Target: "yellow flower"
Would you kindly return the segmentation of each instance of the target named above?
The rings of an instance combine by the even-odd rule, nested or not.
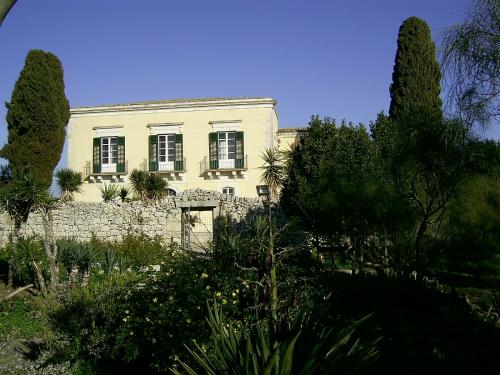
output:
[[[226,299],[223,299],[222,302],[222,304],[226,304],[227,303]]]
[[[233,298],[236,297],[236,293],[233,292],[232,295]]]
[[[216,297],[221,297],[222,293],[221,295],[221,292],[216,292]]]
[[[201,277],[202,279],[207,278],[208,278],[208,273],[207,275],[204,271],[201,275]]]
[[[157,299],[155,296],[153,299],[154,304],[155,303],[157,303]]]

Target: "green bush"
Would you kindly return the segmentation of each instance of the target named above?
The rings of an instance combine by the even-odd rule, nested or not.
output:
[[[63,298],[62,303],[51,312],[51,322],[57,331],[72,338],[70,350],[74,362],[78,361],[86,363],[94,368],[109,371],[111,367],[117,370],[126,365],[128,368],[165,370],[174,363],[176,356],[186,356],[184,345],[189,344],[194,340],[201,343],[206,342],[210,333],[205,321],[205,305],[207,300],[211,301],[215,299],[227,306],[232,316],[236,316],[239,298],[238,294],[234,292],[235,286],[231,279],[223,280],[211,274],[213,268],[210,259],[180,252],[173,248],[160,264],[161,268],[159,272],[150,271],[115,273],[90,283],[88,287],[74,288]]]
[[[289,337],[275,345],[271,345],[268,333],[262,323],[258,322],[247,328],[240,323],[228,322],[218,305],[214,303],[213,307],[209,307],[208,320],[212,334],[211,350],[215,353],[211,358],[206,349],[195,343],[195,350],[189,350],[195,362],[202,368],[204,372],[197,372],[187,364],[181,361],[181,366],[187,374],[194,375],[201,373],[213,375],[220,374],[246,375],[257,374],[306,375],[344,373],[358,373],[374,360],[377,354],[376,344],[378,340],[362,344],[354,336],[355,329],[370,317],[366,316],[359,320],[338,331],[329,326],[325,327],[323,322],[316,322],[312,316],[306,316],[298,319]],[[184,372],[174,368],[173,373],[180,375]]]

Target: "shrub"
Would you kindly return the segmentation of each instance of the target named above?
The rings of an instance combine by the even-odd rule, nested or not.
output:
[[[173,364],[176,355],[185,356],[184,346],[193,340],[202,343],[208,340],[209,330],[205,323],[205,302],[215,298],[227,306],[229,311],[235,316],[238,305],[239,297],[234,291],[234,282],[230,279],[220,279],[211,275],[211,264],[209,259],[177,251],[174,247],[164,259],[159,272],[150,271],[114,273],[97,281],[91,282],[87,288],[75,288],[62,300],[62,304],[51,313],[51,320],[55,328],[61,333],[73,338],[70,349],[74,359],[82,360],[95,368],[108,364],[116,369],[126,365],[130,368],[143,369],[151,368],[164,370]]]

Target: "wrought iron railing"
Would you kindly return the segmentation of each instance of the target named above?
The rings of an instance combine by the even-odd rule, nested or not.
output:
[[[230,159],[222,160],[218,159],[214,160],[210,160],[206,155],[203,160],[199,162],[200,170],[200,174],[204,174],[205,172],[216,171],[229,171],[248,170],[248,159],[246,154],[243,159]]]

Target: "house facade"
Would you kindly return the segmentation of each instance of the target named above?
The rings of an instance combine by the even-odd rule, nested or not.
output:
[[[168,181],[170,194],[177,194],[187,189],[200,188],[243,197],[257,197],[262,190],[262,183],[260,179],[262,162],[261,155],[264,149],[279,146],[280,150],[293,138],[292,131],[279,133],[275,99],[270,98],[206,98],[156,101],[113,105],[73,108],[68,126],[68,168],[82,172],[85,181],[81,193],[74,196],[77,201],[101,201],[100,188],[105,184],[116,184],[127,187],[129,173],[134,169],[156,173]],[[286,136],[286,140],[280,143],[278,138]]]

